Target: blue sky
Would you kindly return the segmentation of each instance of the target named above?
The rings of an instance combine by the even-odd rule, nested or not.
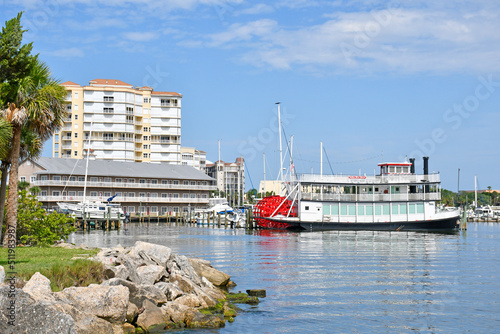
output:
[[[233,0],[70,0],[0,0],[0,19],[4,22],[23,9],[23,24],[28,30],[24,40],[34,42],[34,50],[51,68],[55,77],[63,81],[69,80],[83,85],[96,78],[119,79],[137,86],[149,85],[160,91],[175,91],[183,94],[182,123],[182,144],[206,151],[209,160],[217,160],[217,141],[221,140],[222,160],[233,161],[241,155],[246,159],[248,172],[256,188],[263,175],[262,153],[266,153],[267,179],[276,178],[279,166],[275,102],[280,102],[286,136],[294,136],[293,154],[298,172],[320,172],[320,141],[324,144],[333,171],[337,173],[372,173],[378,162],[398,161],[408,155],[417,157],[417,172],[422,170],[421,156],[430,156],[430,171],[439,171],[445,188],[457,191],[457,174],[460,167],[460,189],[473,189],[476,174],[481,188],[500,189],[499,156],[500,122],[500,3],[496,1],[385,1],[369,0],[349,1],[279,0],[272,2]],[[48,144],[43,155],[51,156],[51,148]],[[324,172],[331,171],[325,156]],[[247,174],[247,189],[252,186]]]

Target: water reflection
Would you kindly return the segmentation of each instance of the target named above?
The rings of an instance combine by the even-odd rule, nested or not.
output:
[[[498,324],[500,307],[498,303],[500,268],[498,264],[500,229],[499,224],[477,224],[470,224],[467,233],[449,234],[424,233],[347,231],[331,232],[297,233],[274,231],[252,231],[148,224],[132,225],[120,231],[103,231],[79,232],[71,236],[70,242],[98,247],[129,246],[140,240],[165,245],[184,255],[209,259],[215,267],[228,273],[237,284],[236,291],[252,288],[265,288],[268,296],[256,307],[249,307],[235,322],[216,332],[224,333],[351,332],[445,332],[464,331],[481,332],[494,331]]]

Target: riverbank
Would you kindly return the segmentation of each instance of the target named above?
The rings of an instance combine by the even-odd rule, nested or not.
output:
[[[9,294],[15,295],[15,308],[13,313],[15,332],[26,332],[49,333],[57,332],[80,333],[134,333],[163,331],[167,329],[188,327],[221,328],[237,314],[236,309],[229,300],[232,297],[222,291],[232,284],[230,276],[212,267],[210,262],[175,254],[169,247],[138,241],[133,246],[125,248],[120,246],[103,249],[88,258],[103,265],[104,282],[97,284],[91,284],[85,287],[68,287],[59,292],[53,292],[49,278],[36,272],[21,289],[22,283],[14,289],[10,284],[0,287],[0,315],[7,319],[9,315],[7,311],[12,299],[8,298]],[[1,322],[0,332],[8,332],[14,328],[6,322]],[[259,299],[249,298],[245,302],[256,303]],[[90,249],[77,249],[80,253]],[[72,248],[67,243],[61,246]]]

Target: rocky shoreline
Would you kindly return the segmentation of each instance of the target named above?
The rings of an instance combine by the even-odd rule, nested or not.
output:
[[[184,327],[191,328],[199,327],[212,328],[224,327],[226,320],[232,322],[237,313],[230,299],[239,302],[258,303],[258,298],[244,295],[229,295],[221,290],[232,284],[230,276],[212,267],[209,261],[191,258],[173,253],[169,247],[138,241],[131,247],[124,248],[120,246],[102,250],[92,259],[104,263],[106,280],[100,284],[92,284],[87,287],[71,287],[59,292],[52,292],[49,279],[39,273],[34,274],[22,289],[16,288],[16,327],[8,326],[8,303],[9,285],[0,286],[0,333],[6,333],[99,333],[108,334],[129,333],[149,333]],[[64,243],[62,247],[75,247]]]

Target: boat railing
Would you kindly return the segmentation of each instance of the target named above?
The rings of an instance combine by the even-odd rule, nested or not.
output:
[[[437,201],[441,199],[441,196],[439,192],[432,192],[428,193],[388,194],[353,194],[313,193],[302,193],[301,196],[302,200],[329,201],[352,202],[356,202],[360,201],[367,202],[380,202],[403,201],[421,201],[426,200],[433,201]]]
[[[417,174],[399,174],[363,176],[343,175],[331,175],[309,174],[302,174],[298,177],[300,182],[309,183],[321,183],[326,184],[330,183],[335,184],[411,184],[440,183],[440,176],[439,172],[434,174],[423,175]]]

